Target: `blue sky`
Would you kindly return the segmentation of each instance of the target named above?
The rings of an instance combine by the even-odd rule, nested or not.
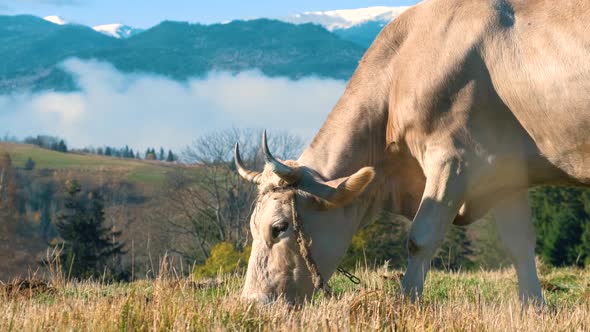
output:
[[[275,0],[253,0],[247,1],[241,0],[0,0],[0,14],[8,15],[25,14],[32,14],[38,16],[58,15],[70,21],[91,26],[110,23],[124,23],[132,26],[144,28],[150,27],[165,19],[172,20],[205,23],[212,23],[241,18],[268,17],[279,17],[305,11],[312,11],[357,8],[373,6],[398,6],[411,5],[419,1],[411,0],[302,0],[293,1]]]

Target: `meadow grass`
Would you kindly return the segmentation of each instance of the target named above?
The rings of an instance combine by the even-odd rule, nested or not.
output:
[[[46,149],[40,148],[36,146],[26,144],[0,143],[0,151],[7,151],[11,157],[14,167],[23,168],[28,158],[32,158],[35,163],[35,169],[54,170],[74,170],[82,172],[86,171],[95,174],[98,172],[119,172],[124,174],[127,180],[138,183],[157,186],[163,182],[167,172],[178,166],[161,162],[119,158],[105,156],[71,153],[63,153]]]
[[[58,278],[49,290],[10,292],[6,286],[0,296],[0,331],[170,331],[217,331],[221,330],[254,331],[356,331],[379,330],[418,331],[590,331],[590,270],[546,268],[541,275],[548,304],[544,307],[522,307],[517,300],[517,287],[513,270],[465,272],[433,272],[428,276],[423,301],[414,305],[399,295],[399,271],[391,271],[384,267],[379,269],[357,269],[356,273],[362,280],[361,285],[354,285],[341,275],[337,275],[330,281],[334,295],[330,297],[319,293],[306,305],[296,308],[280,303],[261,305],[243,302],[239,298],[243,277],[239,275],[219,276],[216,282],[201,283],[177,277],[172,273],[161,273],[157,279],[117,284],[106,284],[98,282],[65,282]]]

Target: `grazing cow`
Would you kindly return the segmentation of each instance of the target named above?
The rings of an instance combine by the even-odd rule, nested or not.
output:
[[[544,184],[590,186],[590,23],[590,2],[583,0],[546,1],[540,0],[427,0],[409,9],[385,27],[364,56],[341,98],[310,145],[296,161],[277,161],[269,152],[264,138],[266,167],[259,173],[244,169],[236,145],[236,164],[241,176],[259,185],[259,193],[251,221],[253,246],[242,296],[267,303],[280,297],[295,303],[307,298],[333,274],[354,233],[373,219],[377,210],[386,207],[413,220],[408,240],[409,261],[402,283],[402,290],[413,298],[420,297],[431,259],[450,224],[468,225],[492,210],[498,231],[514,262],[519,282],[519,295],[522,301],[543,302],[534,260],[535,236],[527,199],[527,188]]]

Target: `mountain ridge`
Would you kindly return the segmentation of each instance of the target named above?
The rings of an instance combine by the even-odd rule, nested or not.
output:
[[[120,23],[111,23],[109,24],[104,24],[90,27],[94,30],[98,32],[113,38],[121,39],[128,38],[144,31],[144,29],[140,29],[136,28]],[[56,15],[42,17],[47,21],[60,26],[65,25],[75,24],[76,25],[89,27],[83,24],[72,23],[61,17]]]
[[[0,94],[26,90],[40,91],[44,90],[71,91],[76,89],[75,81],[58,66],[68,58],[92,59],[110,63],[120,71],[132,73],[139,72],[156,74],[179,80],[203,76],[211,71],[225,71],[233,73],[250,70],[258,70],[269,77],[280,76],[296,79],[311,76],[348,80],[365,50],[362,46],[341,38],[320,26],[312,24],[297,25],[270,19],[235,21],[224,24],[205,25],[182,22],[165,21],[143,32],[126,39],[111,38],[86,26],[72,24],[56,25],[38,17],[26,16],[0,16],[0,57],[4,60],[0,65]]]
[[[77,88],[75,80],[59,65],[68,58],[91,59],[109,63],[122,72],[134,73],[139,72],[160,75],[177,80],[202,77],[212,71],[224,71],[235,73],[250,70],[258,70],[266,76],[282,76],[294,79],[312,76],[345,80],[349,79],[363,54],[383,27],[407,7],[370,7],[361,9],[303,13],[294,15],[298,19],[287,22],[290,18],[274,19],[264,18],[232,21],[207,25],[186,22],[164,21],[146,30],[140,30],[118,23],[92,27],[71,23],[58,16],[37,17],[32,15],[0,16],[0,56],[4,60],[0,65],[0,95],[20,91],[72,91]]]
[[[307,23],[311,23],[321,25],[330,31],[347,29],[370,22],[374,22],[387,23],[408,9],[410,7],[404,6],[396,7],[377,6],[371,7],[352,9],[344,9],[325,11],[313,11],[300,13],[281,18],[279,19],[287,22],[296,24]]]
[[[370,22],[374,22],[387,23],[411,7],[407,6],[399,6],[395,7],[389,6],[373,6],[369,7],[348,9],[341,9],[322,11],[309,11],[281,17],[262,17],[256,18],[253,20],[264,19],[276,20],[288,23],[299,24],[311,23],[323,26],[327,31],[344,30]],[[123,23],[107,23],[91,27],[95,30],[117,38],[124,38],[131,37],[132,34],[125,34],[113,33],[113,31],[123,27],[138,32],[148,30],[158,25],[145,29],[140,29],[132,27]],[[70,24],[68,21],[56,15],[43,17],[45,20],[60,25]],[[225,24],[235,21],[244,21],[241,19],[235,19],[211,24]]]

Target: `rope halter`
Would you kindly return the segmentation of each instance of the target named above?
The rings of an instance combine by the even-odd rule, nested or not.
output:
[[[317,269],[317,265],[311,255],[310,248],[312,244],[312,241],[306,239],[303,231],[303,226],[297,212],[296,205],[296,194],[294,191],[291,198],[292,220],[293,228],[299,248],[301,254],[311,274],[312,281],[314,286],[314,291],[321,290],[331,295],[331,290],[324,280],[322,276]]]
[[[332,290],[331,289],[318,270],[317,265],[311,254],[312,239],[307,240],[304,234],[303,225],[298,215],[296,207],[296,193],[292,192],[291,201],[292,220],[293,228],[299,248],[300,253],[305,261],[307,267],[311,274],[312,282],[314,286],[314,291],[321,290],[329,295],[333,295]],[[360,279],[341,267],[338,267],[338,271],[345,275],[353,284],[360,284]]]

